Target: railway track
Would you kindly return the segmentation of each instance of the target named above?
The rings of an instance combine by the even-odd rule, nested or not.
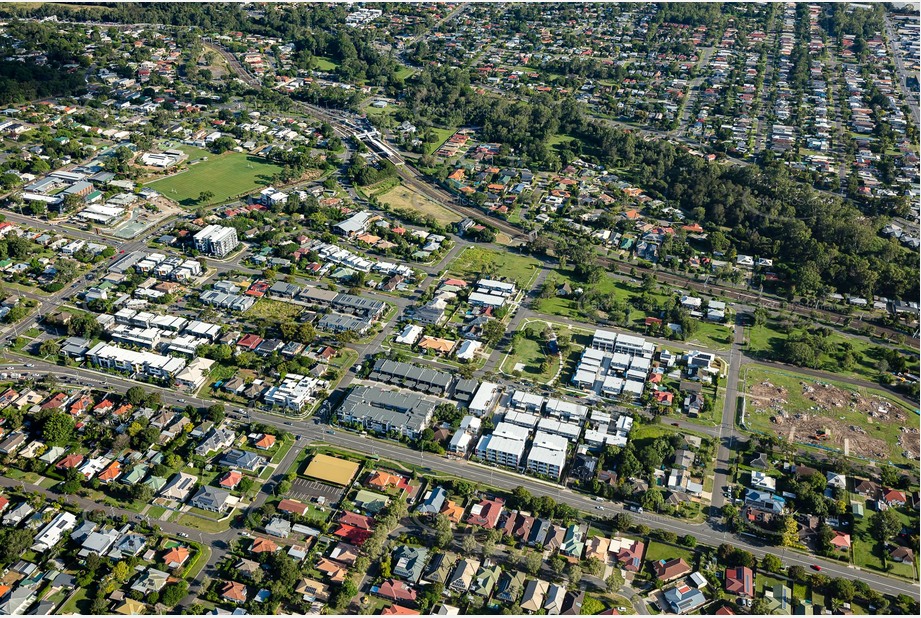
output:
[[[610,271],[625,274],[636,273],[640,275],[647,273],[654,275],[659,282],[707,294],[725,297],[741,303],[749,303],[776,310],[782,309],[803,317],[837,323],[846,317],[843,313],[789,303],[778,297],[755,294],[717,283],[707,283],[639,265],[598,256],[599,264]],[[404,183],[415,190],[461,216],[485,220],[493,227],[509,236],[513,242],[524,243],[530,238],[529,234],[520,228],[493,216],[477,207],[463,204],[455,195],[422,179],[424,175],[409,163],[401,159],[406,164],[397,166],[398,174]],[[295,104],[309,113],[329,123],[341,138],[352,138],[355,131],[342,117],[318,106],[295,100]],[[243,81],[255,87],[261,87],[258,81],[250,75],[234,56],[219,46],[209,45],[214,50],[222,55]],[[919,338],[906,336],[903,332],[884,326],[863,322],[874,327],[877,334],[893,339],[903,336],[907,345],[914,347],[921,345]]]

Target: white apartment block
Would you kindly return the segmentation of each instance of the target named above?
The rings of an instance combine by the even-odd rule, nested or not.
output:
[[[568,441],[565,437],[544,432],[539,430],[534,437],[533,444],[527,459],[527,470],[557,479],[559,478],[565,465],[567,454]]]
[[[294,410],[299,410],[310,401],[323,382],[314,377],[304,376],[296,374],[288,374],[280,385],[273,386],[264,394],[264,401],[270,405],[275,405]]]
[[[100,342],[87,352],[86,356],[97,366],[132,373],[141,373],[160,378],[171,378],[181,371],[186,365],[186,360],[149,352],[144,352],[125,349],[102,342]]]
[[[48,551],[59,543],[65,534],[74,528],[77,522],[76,516],[68,512],[61,512],[36,535],[34,543],[31,548],[33,551],[40,552]]]
[[[208,225],[193,236],[196,249],[201,252],[219,257],[223,257],[229,253],[239,245],[236,230],[231,227],[227,227],[216,225]]]
[[[518,468],[522,459],[530,433],[530,429],[508,423],[500,422],[496,426],[492,434],[482,437],[477,445],[476,452],[477,456],[490,462],[509,467]]]

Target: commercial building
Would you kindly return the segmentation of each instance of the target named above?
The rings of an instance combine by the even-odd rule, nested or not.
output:
[[[203,253],[219,257],[223,257],[235,249],[239,244],[236,229],[232,227],[227,227],[216,225],[208,225],[193,236],[196,249]]]

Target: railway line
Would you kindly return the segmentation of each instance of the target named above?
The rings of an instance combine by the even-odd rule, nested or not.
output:
[[[712,295],[723,296],[739,303],[749,303],[776,310],[782,309],[806,318],[838,323],[845,318],[845,314],[822,308],[814,308],[787,302],[783,299],[762,293],[758,294],[725,285],[700,281],[656,269],[599,256],[599,264],[607,270],[621,274],[652,274],[661,283]],[[466,205],[453,194],[424,180],[422,173],[397,153],[397,159],[392,161],[397,167],[397,173],[405,184],[424,196],[436,201],[446,208],[461,216],[479,219],[510,237],[513,243],[524,243],[530,238],[530,234],[518,227],[492,216],[478,207]],[[295,100],[295,104],[316,117],[329,123],[340,138],[360,138],[357,125],[337,114],[318,106]],[[233,55],[221,47],[211,44],[212,49],[221,54],[244,82],[256,87],[261,85],[246,70]],[[918,347],[921,343],[918,337],[908,337],[902,332],[882,325],[872,324],[877,334],[892,339],[903,336],[907,346]]]

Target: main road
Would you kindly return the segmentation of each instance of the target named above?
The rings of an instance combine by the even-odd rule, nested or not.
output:
[[[331,431],[328,426],[309,420],[282,417],[253,409],[244,410],[242,414],[233,409],[227,415],[238,421],[254,421],[279,426],[296,435],[298,440],[284,460],[290,464],[301,450],[311,444],[328,444],[365,454],[371,454],[393,461],[417,465],[430,472],[458,477],[510,492],[520,486],[535,495],[545,495],[586,513],[596,513],[600,516],[622,511],[622,505],[605,502],[603,515],[599,510],[600,504],[591,497],[576,493],[564,487],[502,469],[412,450],[396,442],[376,439],[341,430]],[[725,542],[744,549],[759,557],[767,553],[778,554],[785,565],[809,566],[815,564],[822,566],[822,572],[831,576],[864,580],[882,593],[905,594],[917,599],[921,598],[915,585],[869,571],[860,571],[833,561],[755,543],[721,530],[708,523],[690,523],[650,513],[629,513],[634,520],[652,527],[670,531],[680,535],[692,534],[699,542],[715,546]],[[159,393],[165,404],[205,407],[222,402],[200,397],[183,397],[173,390],[136,382],[132,380],[83,368],[67,367],[36,360],[31,371],[53,372],[58,379],[79,386],[93,386],[97,388],[116,388],[122,392],[135,385]],[[202,534],[206,539],[226,541],[239,535],[235,530],[214,535]],[[351,373],[344,378],[337,391],[348,385],[352,378]],[[274,478],[278,479],[288,471],[279,466]],[[376,346],[383,333],[367,347]],[[727,402],[736,399],[730,396],[727,388]],[[213,555],[210,564],[217,559]]]

